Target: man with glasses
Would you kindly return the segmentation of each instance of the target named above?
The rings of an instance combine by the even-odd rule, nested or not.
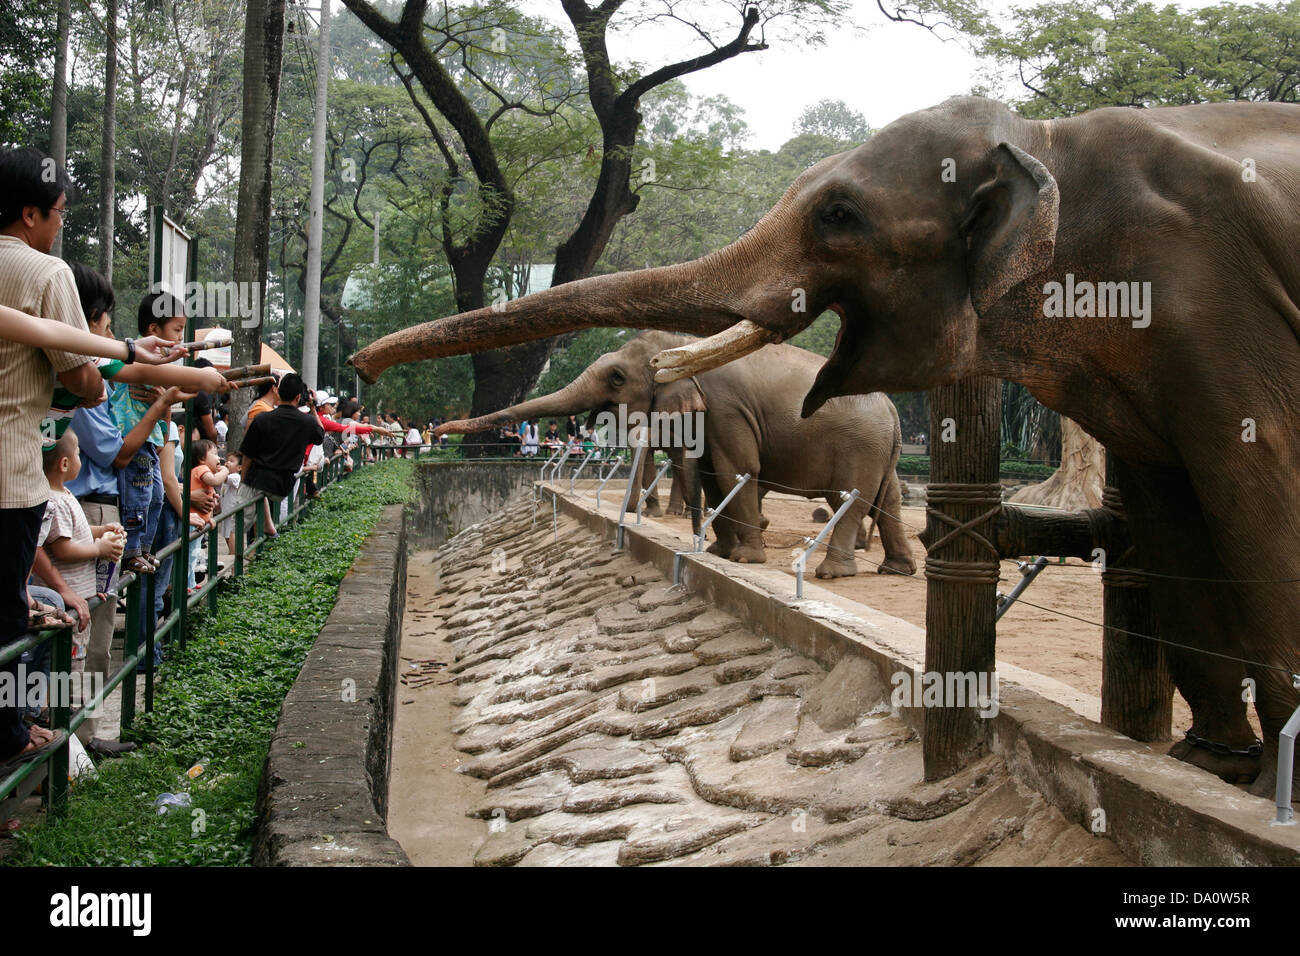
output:
[[[0,504],[0,633],[0,647],[13,642],[27,631],[29,603],[26,588],[49,491],[42,469],[42,423],[50,406],[55,379],[90,407],[103,400],[104,384],[96,366],[83,355],[0,341]],[[37,149],[0,150],[0,304],[88,331],[70,267],[49,254],[66,214],[69,180],[65,171]],[[38,726],[26,729],[15,706],[0,706],[0,762],[21,759],[57,742],[56,734]]]

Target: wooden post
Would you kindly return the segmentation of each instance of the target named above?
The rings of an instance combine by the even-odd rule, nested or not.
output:
[[[1125,631],[1146,635],[1154,634],[1149,598],[1145,578],[1124,571],[1137,565],[1130,547],[1118,553],[1107,552],[1103,583],[1103,658],[1101,723],[1139,741],[1163,741],[1171,739],[1171,708],[1173,684],[1167,664],[1164,645],[1148,639],[1128,636]],[[1124,520],[1123,504],[1115,484],[1114,457],[1108,451],[1103,507]]]
[[[991,540],[1001,507],[999,473],[1001,384],[997,379],[977,377],[931,391],[931,483],[927,490],[927,525],[924,540],[927,546],[926,674],[941,675],[946,689],[956,683],[956,675],[973,675],[991,690],[995,664],[995,615],[999,560]],[[980,702],[967,698],[960,707],[946,693],[942,706],[926,708],[923,737],[924,776],[927,781],[942,779],[958,771],[985,750],[989,722],[979,716]]]

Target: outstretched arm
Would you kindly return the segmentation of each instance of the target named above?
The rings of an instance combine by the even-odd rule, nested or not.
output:
[[[128,349],[125,343],[71,327],[65,323],[33,316],[10,307],[0,306],[0,338],[39,348],[46,348],[125,361],[128,357]],[[170,361],[173,342],[151,336],[135,341],[136,361],[154,365]]]

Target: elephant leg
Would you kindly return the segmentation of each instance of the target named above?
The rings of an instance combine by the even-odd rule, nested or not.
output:
[[[710,524],[716,540],[705,549],[709,553],[725,558],[729,558],[733,549],[737,546],[738,540],[734,532],[733,523],[725,521],[721,515]],[[709,509],[717,508],[724,494],[716,478],[703,468],[700,475],[700,481],[704,499],[704,508]]]
[[[716,519],[715,524],[720,525],[719,537],[726,531],[733,535],[737,542],[728,555],[730,560],[740,563],[766,563],[766,555],[760,526],[759,490],[756,478],[752,478],[729,503],[725,511]],[[734,475],[740,473],[725,463],[719,463],[716,468],[719,476],[716,480],[723,495],[731,491],[736,483]],[[748,469],[751,475],[756,474],[757,468]]]
[[[855,545],[855,549],[860,550],[869,550],[871,541],[872,533],[868,527],[866,519],[864,519],[858,523]]]
[[[768,489],[764,488],[760,488],[759,493],[759,502],[760,518],[758,523],[760,528],[765,531],[769,525],[769,519],[762,515],[762,502],[763,498],[766,494]]]
[[[1218,449],[1217,472],[1200,461],[1201,470],[1192,472],[1192,481],[1202,505],[1216,552],[1226,570],[1223,576],[1239,581],[1291,582],[1300,577],[1300,502],[1294,484],[1287,479],[1290,449],[1267,437],[1257,443],[1240,442],[1235,434],[1227,449]],[[1262,730],[1263,746],[1259,774],[1250,792],[1269,797],[1275,791],[1278,738],[1281,729],[1300,703],[1300,692],[1293,684],[1293,675],[1300,674],[1300,645],[1294,628],[1300,617],[1300,594],[1295,583],[1259,583],[1231,587],[1220,585],[1200,586],[1216,595],[1225,591],[1232,599],[1231,635],[1246,663],[1245,674],[1253,683],[1254,706]],[[1239,676],[1233,701],[1247,696]],[[1293,778],[1293,795],[1300,795],[1300,778]],[[1223,475],[1233,478],[1225,484]]]
[[[657,471],[652,450],[647,448],[641,474],[640,488],[647,488],[653,480]],[[662,510],[657,487],[647,496],[643,513],[648,517],[658,517],[662,515]],[[635,511],[639,489],[637,489],[629,500],[629,510]]]
[[[896,573],[910,576],[915,574],[916,566],[901,517],[901,493],[896,475],[891,468],[884,476],[879,506],[873,506],[884,552],[884,559],[878,569],[878,573]]]
[[[857,575],[858,569],[852,546],[861,528],[862,520],[870,506],[859,498],[842,518],[832,531],[827,544],[826,556],[816,569],[816,578],[828,578]],[[839,507],[833,496],[828,496],[827,501],[833,509]]]
[[[682,515],[686,514],[685,501],[685,495],[686,479],[683,465],[684,457],[683,448],[675,447],[669,450],[669,457],[673,464],[670,472],[672,480],[669,501],[666,514],[671,515]]]
[[[1191,707],[1193,717],[1191,734],[1238,751],[1248,749],[1255,739],[1242,697],[1246,668],[1235,660],[1250,656],[1241,645],[1247,609],[1234,588],[1178,578],[1224,579],[1230,576],[1217,556],[1205,520],[1186,473],[1177,469],[1139,469],[1117,461],[1117,477],[1139,566],[1171,577],[1151,577],[1148,582],[1156,637],[1170,642],[1165,651],[1175,685]],[[1244,754],[1222,754],[1183,741],[1173,746],[1171,755],[1207,770],[1231,782],[1253,778],[1260,768],[1259,758]]]

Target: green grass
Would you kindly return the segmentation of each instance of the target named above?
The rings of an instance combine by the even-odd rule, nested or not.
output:
[[[74,784],[65,817],[14,835],[18,845],[6,862],[12,865],[247,865],[251,859],[254,805],[267,748],[283,700],[334,604],[337,588],[385,505],[410,501],[412,463],[398,460],[369,466],[329,488],[302,523],[284,535],[238,580],[221,591],[217,612],[194,619],[185,653],[173,650],[161,668],[154,712],[138,717],[134,735],[142,749],[124,759],[102,762],[95,777]],[[152,804],[159,793],[189,791],[192,808],[174,808],[160,817]],[[206,756],[213,762],[195,781],[184,778],[185,769]]]
[[[1056,470],[1055,466],[1031,462],[1004,460],[1000,463],[1000,474],[1004,477],[1044,480],[1052,475]],[[898,472],[903,475],[929,475],[931,467],[930,456],[910,455],[901,455],[897,468]]]

